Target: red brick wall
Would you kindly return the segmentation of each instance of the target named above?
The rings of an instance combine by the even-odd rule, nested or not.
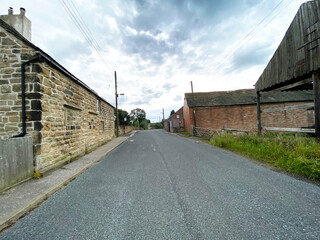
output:
[[[206,128],[216,129],[229,128],[241,130],[245,130],[254,131],[257,129],[257,124],[256,105],[243,105],[241,106],[229,106],[207,107],[196,107],[196,117],[197,127]]]
[[[206,107],[196,107],[196,119],[197,127],[202,128],[218,129],[227,128],[241,130],[248,130],[252,132],[257,131],[257,105],[240,105],[236,106],[228,106]],[[308,111],[305,109],[296,109],[292,110],[262,113],[261,115],[263,127],[285,127],[292,128],[299,127],[297,128],[312,126],[313,122],[308,117]],[[192,108],[189,108],[185,103],[184,107],[185,125],[185,131],[190,132],[190,126],[193,125],[193,121]],[[265,104],[261,105],[261,110],[268,108],[276,108],[309,103],[311,102],[301,102],[297,103],[293,102],[294,103]]]
[[[172,121],[173,132],[182,131],[184,130],[184,121],[183,112],[183,108],[180,108],[177,112],[168,118],[165,122],[165,129],[166,131],[170,131],[170,121]],[[179,118],[177,117],[179,114]]]
[[[189,108],[187,104],[186,99],[184,101],[183,111],[184,125],[184,127],[185,131],[190,133],[190,126],[194,124],[193,121],[192,108]]]
[[[308,127],[313,125],[314,124],[314,120],[308,118],[308,111],[305,109],[296,109],[292,110],[271,112],[261,113],[262,125],[264,127],[289,127],[293,128],[298,127],[298,128],[303,127]],[[292,102],[294,103],[284,103],[274,104],[262,105],[261,109],[263,110],[265,109],[274,108],[285,107],[289,106],[305,104],[311,102],[302,102],[296,103]]]

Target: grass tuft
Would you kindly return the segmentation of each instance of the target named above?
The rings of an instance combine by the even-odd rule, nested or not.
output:
[[[182,132],[178,132],[182,134],[183,134],[188,137],[192,136],[191,135],[190,133],[183,131]]]
[[[320,181],[320,144],[315,142],[315,138],[311,138],[302,135],[284,134],[268,134],[261,136],[248,135],[244,134],[240,135],[223,134],[221,135],[216,135],[208,142],[212,145],[230,150],[251,158],[259,160],[281,169],[308,177],[308,178]]]

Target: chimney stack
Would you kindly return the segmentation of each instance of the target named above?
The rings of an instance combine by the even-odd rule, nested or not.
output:
[[[22,8],[21,6],[20,10],[20,14],[21,16],[25,16],[25,8]]]
[[[26,12],[25,8],[21,7],[20,10],[20,14],[13,14],[13,9],[11,6],[8,10],[8,15],[0,15],[0,19],[2,20],[12,27],[17,31],[24,37],[28,40],[31,41],[31,23],[29,19],[25,16],[25,12]]]

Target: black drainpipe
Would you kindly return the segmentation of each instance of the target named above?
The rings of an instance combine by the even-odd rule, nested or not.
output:
[[[36,57],[33,58],[28,61],[22,63],[21,66],[21,91],[22,109],[22,132],[19,134],[12,137],[12,138],[23,137],[26,135],[26,117],[25,94],[25,66],[35,61],[40,60],[41,56],[39,53],[36,53]]]

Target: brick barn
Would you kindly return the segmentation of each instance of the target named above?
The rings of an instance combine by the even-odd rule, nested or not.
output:
[[[13,16],[12,9],[8,9],[10,14],[0,17],[0,139],[4,140],[13,137],[32,136],[35,171],[44,172],[52,168],[75,159],[91,151],[114,137],[114,107],[105,100],[46,53],[32,43],[30,37],[30,22],[25,16],[25,10],[21,8],[21,13]],[[23,25],[24,32],[20,31],[13,27]],[[28,31],[24,30],[29,27]]]
[[[189,93],[185,93],[183,111],[185,131],[202,136],[215,134],[218,131],[227,130],[234,131],[257,132],[257,115],[256,94],[254,89],[242,89],[244,90],[208,92]],[[299,92],[283,94],[279,93],[268,96],[261,99],[261,104],[264,126],[273,127],[276,121],[276,126],[289,126],[293,128],[308,128],[314,124],[312,119],[313,109],[309,107],[313,100],[313,95],[312,91],[299,91]],[[293,109],[289,108],[293,105],[300,106]],[[196,132],[194,132],[194,126],[196,126]],[[272,111],[272,109],[277,109],[277,111]]]
[[[264,98],[264,96],[276,92],[287,92],[293,94],[299,94],[299,91],[306,90],[312,90],[314,94],[313,103],[308,107],[313,109],[312,121],[314,122],[313,127],[307,132],[315,134],[316,140],[320,143],[320,51],[320,39],[319,35],[320,25],[320,0],[308,1],[302,4],[299,9],[280,44],[265,68],[263,72],[255,84],[255,88],[257,95],[257,108],[260,108],[259,100]],[[266,129],[271,129],[263,123],[265,122],[263,114],[258,114],[258,128],[259,132]],[[293,129],[289,127],[283,127],[276,125],[274,129],[280,129],[284,131],[306,132],[299,129]],[[258,110],[258,113],[262,112]]]
[[[165,124],[164,126],[166,131],[171,132],[179,132],[184,131],[184,124],[183,111],[183,107],[181,107],[181,108],[167,119],[165,120]]]

